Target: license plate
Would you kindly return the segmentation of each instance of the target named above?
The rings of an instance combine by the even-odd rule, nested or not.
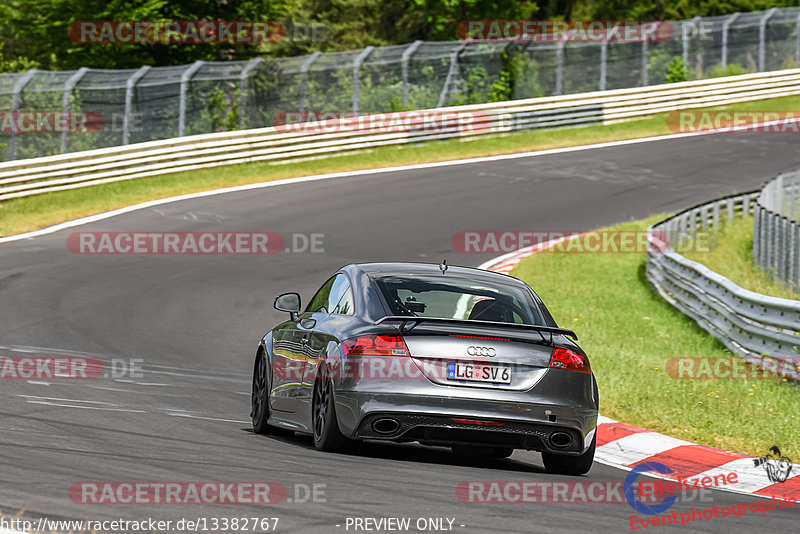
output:
[[[462,380],[492,383],[500,383],[511,384],[511,370],[510,366],[471,363],[461,362],[448,362],[447,373],[448,380]]]

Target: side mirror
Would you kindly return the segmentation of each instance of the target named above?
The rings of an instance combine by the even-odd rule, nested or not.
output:
[[[274,302],[274,308],[279,311],[288,312],[292,320],[297,320],[298,314],[300,310],[301,302],[300,295],[294,291],[277,296]]]

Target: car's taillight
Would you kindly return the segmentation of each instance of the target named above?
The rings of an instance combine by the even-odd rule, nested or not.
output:
[[[590,366],[587,358],[582,355],[564,347],[555,346],[550,361],[549,367],[587,373],[591,372]]]
[[[364,335],[344,340],[342,346],[344,354],[348,356],[409,356],[409,352],[402,336],[397,334],[380,334],[376,335]]]

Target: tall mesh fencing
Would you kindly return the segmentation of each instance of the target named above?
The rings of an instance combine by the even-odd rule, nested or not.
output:
[[[75,71],[40,71],[0,74],[0,160],[21,159],[212,132],[264,127],[344,113],[369,113],[468,104],[644,86],[665,83],[676,58],[682,58],[691,79],[800,67],[800,8],[794,7],[664,23],[670,31],[654,40],[625,41],[621,39],[551,42],[529,39],[422,42],[333,53],[318,53],[297,57],[220,62],[198,62],[188,65],[119,70],[85,68]],[[62,118],[61,128],[54,128],[50,113]]]

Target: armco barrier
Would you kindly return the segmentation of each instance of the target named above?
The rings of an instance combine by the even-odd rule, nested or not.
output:
[[[761,192],[756,191],[722,199],[688,209],[651,227],[649,234],[653,251],[648,252],[646,277],[666,301],[697,322],[699,326],[717,338],[730,350],[749,362],[779,369],[784,376],[800,379],[797,365],[800,361],[800,301],[765,296],[742,288],[723,276],[694,261],[689,260],[668,247],[664,251],[659,251],[664,244],[658,242],[658,236],[667,234],[671,243],[696,231],[716,228],[723,218],[732,219],[738,214],[752,213]],[[781,360],[784,364],[776,366]]]
[[[0,163],[0,200],[118,181],[256,161],[290,161],[297,158],[325,156],[389,145],[398,145],[430,140],[492,134],[537,128],[571,127],[628,120],[674,110],[714,106],[797,94],[800,89],[800,69],[787,70],[628,89],[445,108],[407,113],[430,114],[472,114],[471,128],[467,130],[432,133],[423,128],[418,131],[388,131],[383,127],[357,129],[337,128],[343,119],[324,121],[320,132],[287,131],[278,127],[200,135],[23,160]]]

